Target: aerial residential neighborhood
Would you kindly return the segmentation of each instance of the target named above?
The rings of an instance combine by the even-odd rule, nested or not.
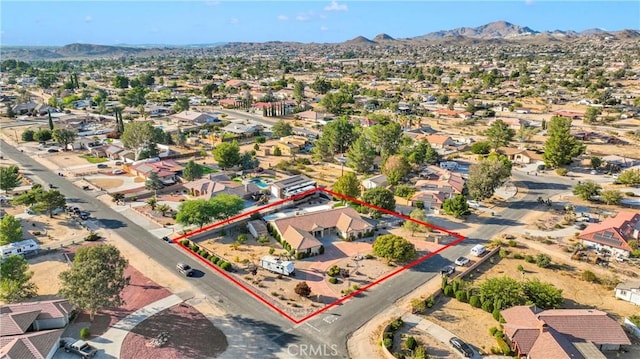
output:
[[[0,76],[0,358],[470,358],[587,359],[640,357],[640,96],[639,30],[537,30],[501,20],[479,26],[442,29],[396,38],[386,34],[333,41],[244,41],[191,45],[95,45],[87,43],[39,47],[3,45]],[[317,10],[277,16],[279,25],[323,21],[362,6],[329,1]],[[210,10],[236,5],[193,3]],[[242,24],[239,14],[227,23],[231,26]],[[274,2],[276,8],[301,4]],[[86,26],[94,24],[93,16],[85,16]]]

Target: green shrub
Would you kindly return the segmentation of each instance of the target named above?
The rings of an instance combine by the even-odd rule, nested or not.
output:
[[[524,260],[529,263],[535,263],[535,258],[531,255],[527,255],[529,254],[525,255]]]
[[[84,340],[88,339],[90,336],[90,331],[88,327],[82,327],[80,331],[80,338]]]
[[[500,249],[499,254],[500,258],[504,258],[508,257],[508,251],[505,249]]]
[[[500,322],[502,318],[501,316],[500,309],[496,308],[494,308],[493,312],[492,310],[492,315],[495,320],[499,322]]]
[[[209,253],[205,251],[202,255],[202,256],[204,259],[208,259],[210,255]]]
[[[391,338],[386,338],[383,340],[383,344],[386,349],[389,350],[392,348],[393,344],[393,339]]]
[[[444,288],[443,293],[444,295],[448,297],[453,297],[455,294],[454,290],[452,285],[448,285]]]
[[[462,290],[459,290],[455,292],[455,296],[458,301],[463,302],[467,302],[468,298],[467,299],[467,294],[466,292]]]
[[[333,277],[330,277],[328,280],[329,283],[333,284],[337,284],[338,281],[337,278]]]
[[[591,282],[597,282],[597,276],[593,272],[588,270],[584,270],[581,274],[581,278],[586,281]]]
[[[341,270],[340,266],[334,265],[327,270],[326,274],[332,277],[334,277],[340,274]]]
[[[425,300],[424,300],[420,298],[415,298],[411,300],[412,313],[416,314],[423,313],[425,312],[427,308]]]
[[[551,259],[548,255],[544,254],[541,253],[536,256],[536,265],[541,268],[546,268],[550,266],[551,264]]]
[[[483,310],[489,313],[492,313],[494,308],[494,307],[493,303],[489,300],[485,300],[482,304],[482,306],[481,306]]]
[[[566,176],[568,174],[568,170],[565,168],[564,168],[561,167],[556,169],[556,173],[560,176]]]
[[[427,357],[427,351],[424,347],[420,346],[419,346],[414,350],[413,357],[415,359],[426,359]]]
[[[522,265],[518,265],[517,268],[517,269],[519,272],[523,272],[524,271],[524,267]]]
[[[471,295],[469,299],[469,304],[474,307],[476,308],[480,308],[482,304],[479,297],[475,295]]]
[[[510,355],[511,353],[511,349],[507,343],[505,342],[503,338],[496,338],[496,341],[503,355]]]
[[[222,265],[221,263],[220,268],[226,271],[231,271],[232,267],[231,263],[224,261],[226,262],[222,262]]]
[[[490,326],[489,331],[490,336],[494,336],[498,330],[496,327],[491,327]]]
[[[210,260],[212,263],[217,265],[220,260],[219,257],[215,256],[212,256],[210,259]]]
[[[413,336],[409,336],[405,341],[405,345],[407,349],[412,350],[414,350],[418,344],[416,340]]]
[[[520,253],[514,253],[513,257],[514,259],[518,259],[520,260],[524,258],[522,254]]]
[[[515,247],[517,246],[517,242],[514,240],[509,240],[508,242],[508,246],[511,247]]]
[[[433,306],[435,302],[434,298],[431,296],[425,300],[425,303],[427,307],[428,308],[434,307]]]
[[[100,235],[93,231],[91,231],[85,238],[84,240],[87,241],[97,241],[99,238],[100,240]]]
[[[189,240],[185,239],[181,240],[180,243],[184,246],[189,246]]]
[[[390,324],[390,329],[394,332],[398,330],[402,327],[404,323],[401,318],[398,318]]]

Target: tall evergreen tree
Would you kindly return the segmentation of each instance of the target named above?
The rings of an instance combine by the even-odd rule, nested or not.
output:
[[[54,128],[53,120],[51,115],[51,111],[49,109],[48,111],[48,120],[49,128],[52,132]]]
[[[575,158],[584,153],[585,147],[580,141],[570,134],[572,120],[569,118],[554,116],[549,122],[547,131],[548,137],[545,143],[545,151],[543,155],[543,159],[546,165],[553,168],[569,164]]]

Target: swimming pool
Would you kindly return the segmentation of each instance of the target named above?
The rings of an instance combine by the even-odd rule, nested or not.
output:
[[[269,185],[264,181],[260,178],[254,178],[250,180],[252,183],[256,184],[259,188],[264,189],[268,188]]]

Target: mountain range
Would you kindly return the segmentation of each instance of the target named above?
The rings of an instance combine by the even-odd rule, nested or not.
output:
[[[375,46],[396,43],[411,43],[435,41],[441,41],[467,43],[475,43],[485,41],[532,41],[536,42],[557,41],[569,41],[574,39],[598,37],[603,39],[608,38],[615,40],[632,40],[637,41],[640,37],[640,30],[625,30],[610,32],[600,29],[589,29],[581,32],[556,30],[540,32],[525,26],[516,25],[505,21],[497,21],[476,27],[462,27],[449,30],[442,30],[410,38],[398,39],[384,33],[378,34],[372,40],[362,36],[337,44],[325,44],[333,46]],[[259,46],[261,43],[233,43],[215,42],[217,43],[176,45],[156,44],[133,45],[121,44],[113,46],[89,44],[71,44],[60,47],[51,46],[45,47],[28,47],[6,46],[1,48],[3,57],[26,60],[118,57],[127,56],[151,56],[161,54],[178,53],[186,50],[209,49],[219,47],[229,48],[234,47],[245,49],[249,46]],[[273,41],[265,44],[276,44],[301,46],[312,45],[293,42],[283,42]]]

